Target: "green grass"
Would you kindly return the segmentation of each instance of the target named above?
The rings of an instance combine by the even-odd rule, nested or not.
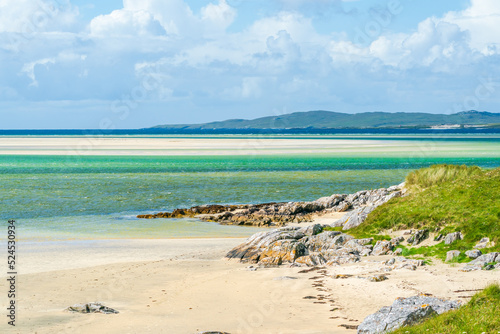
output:
[[[409,333],[414,334],[427,333],[460,334],[464,333],[471,334],[489,333],[488,334],[500,332],[500,287],[497,283],[489,286],[484,290],[473,296],[470,302],[457,310],[451,311],[435,317],[415,326],[409,327],[403,327],[391,333],[395,334],[402,334]]]
[[[473,167],[446,165],[438,165],[419,170],[409,174],[406,181],[410,190],[410,195],[394,199],[374,210],[363,224],[348,232],[358,237],[368,237],[389,229],[395,230],[408,229],[427,229],[444,234],[459,231],[464,234],[464,240],[452,244],[448,246],[441,244],[431,247],[420,247],[420,250],[412,250],[415,254],[419,254],[443,258],[448,250],[458,250],[465,251],[470,249],[483,237],[488,237],[495,242],[496,246],[485,251],[500,251],[500,184],[500,168],[492,170],[484,170],[477,167]]]

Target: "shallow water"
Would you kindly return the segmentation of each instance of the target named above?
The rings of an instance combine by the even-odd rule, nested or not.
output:
[[[500,166],[500,142],[492,139],[454,138],[448,146],[439,146],[438,152],[444,152],[442,157],[435,154],[420,156],[409,150],[395,154],[393,149],[384,153],[383,147],[377,147],[375,151],[352,157],[348,152],[322,155],[303,153],[290,155],[148,156],[65,156],[33,155],[0,155],[0,218],[18,220],[25,237],[30,239],[113,238],[138,237],[142,238],[183,237],[246,236],[254,233],[256,229],[225,226],[193,220],[171,220],[165,219],[149,221],[135,219],[135,214],[171,210],[181,207],[218,203],[223,204],[256,203],[279,201],[306,201],[337,193],[351,193],[359,190],[385,187],[402,182],[410,170],[440,163],[476,165],[489,168]],[[397,143],[398,138],[390,138],[392,147]],[[427,145],[420,137],[418,147]],[[408,139],[400,143],[407,146]]]

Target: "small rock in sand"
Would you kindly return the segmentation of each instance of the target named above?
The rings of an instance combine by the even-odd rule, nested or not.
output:
[[[93,302],[95,303],[80,304],[76,304],[65,309],[71,312],[84,313],[96,313],[111,314],[115,314],[119,313],[119,312],[111,308],[105,306],[99,303]]]

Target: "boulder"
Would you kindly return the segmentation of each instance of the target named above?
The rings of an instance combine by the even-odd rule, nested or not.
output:
[[[389,252],[392,251],[393,247],[392,243],[389,241],[379,241],[381,240],[377,241],[374,247],[373,246],[372,255],[378,256],[376,255],[385,255]]]
[[[496,252],[492,252],[487,254],[481,255],[469,263],[461,270],[466,272],[485,269],[487,265],[491,265],[495,268],[496,263],[500,263],[500,253]]]
[[[407,240],[408,243],[414,245],[414,246],[419,244],[423,241],[429,237],[429,230],[425,229],[423,230],[419,230],[410,236]]]
[[[444,242],[447,245],[451,244],[456,241],[458,240],[462,240],[463,238],[463,236],[461,232],[453,232],[455,233],[450,233],[446,235]]]
[[[457,250],[451,250],[453,251],[448,251],[446,255],[446,260],[444,261],[448,262],[451,261],[460,256],[461,252]]]
[[[471,259],[476,259],[483,254],[482,253],[480,250],[470,250],[465,252],[466,256],[467,256]]]
[[[71,312],[84,313],[93,313],[114,314],[118,314],[119,312],[113,309],[96,302],[92,303],[82,304],[76,304],[65,309]]]
[[[363,322],[358,327],[357,334],[372,334],[387,333],[403,326],[411,326],[433,316],[458,308],[461,302],[453,301],[448,301],[438,298],[423,296],[415,296],[408,298],[398,298],[390,307],[384,307],[377,312],[365,318]]]
[[[482,249],[492,247],[494,246],[494,243],[489,241],[491,240],[490,239],[486,237],[484,238],[483,238],[473,247],[476,249]]]

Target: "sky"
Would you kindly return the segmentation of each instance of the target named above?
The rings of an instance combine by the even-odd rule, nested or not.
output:
[[[108,0],[92,1],[70,0],[0,0],[0,129],[82,129],[143,128],[161,124],[198,123],[236,118],[250,119],[299,111],[322,110],[351,113],[372,111],[450,113],[468,110],[500,112],[500,0],[171,0]]]

